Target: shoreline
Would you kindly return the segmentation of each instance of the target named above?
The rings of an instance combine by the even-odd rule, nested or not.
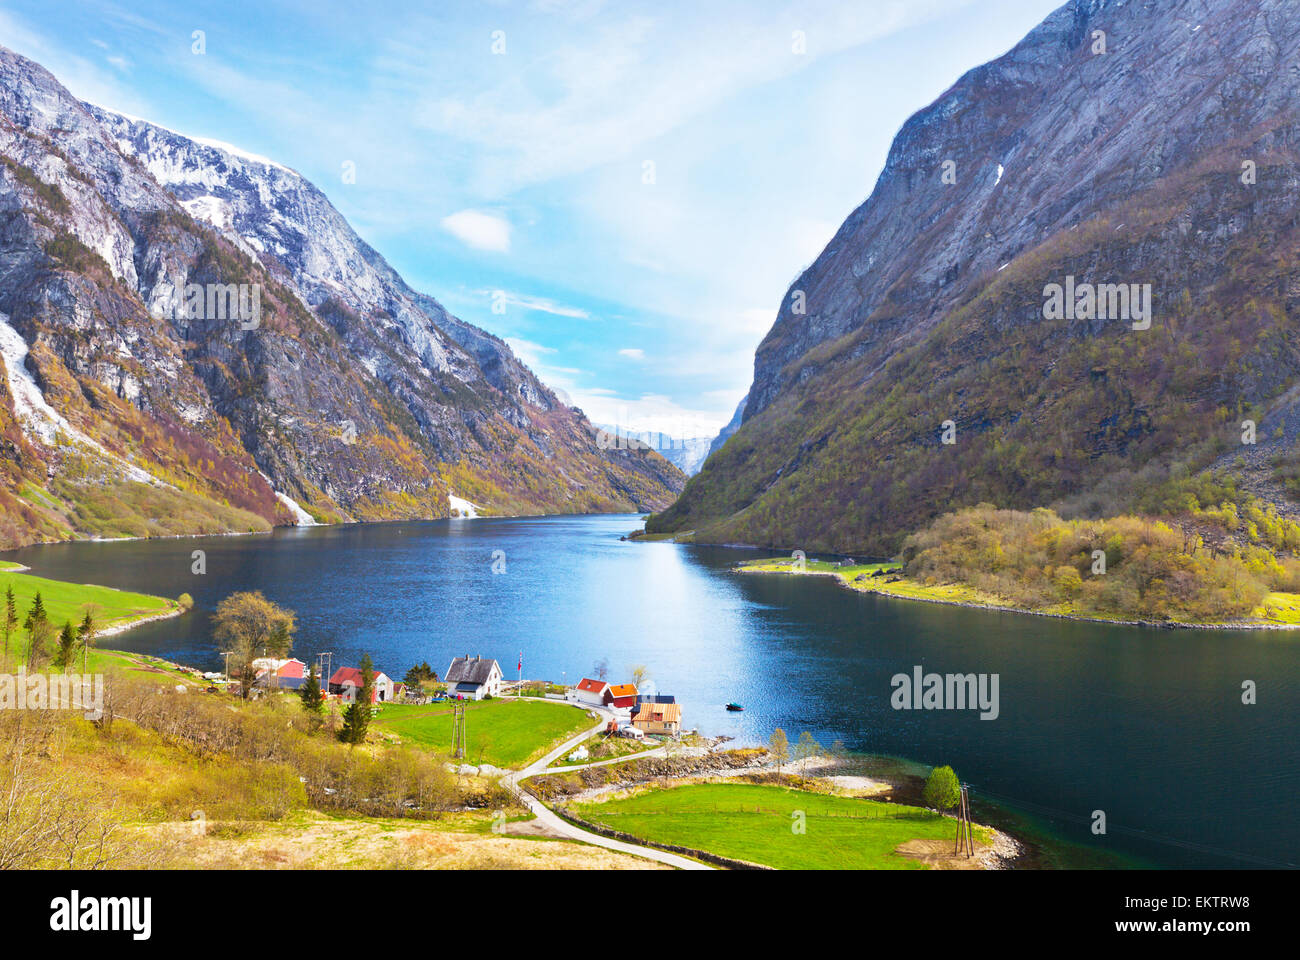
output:
[[[494,520],[593,517],[646,516],[642,510],[629,512],[505,514],[478,514],[474,516],[418,517],[372,520],[344,520],[306,524],[274,524],[265,530],[233,531],[206,533],[170,534],[157,536],[79,537],[36,541],[18,546],[11,546],[0,549],[0,563],[18,561],[4,561],[3,554],[41,547],[80,544],[105,544],[227,537],[271,536],[278,530],[288,530],[334,528],[365,525],[418,523],[431,523],[458,520]]]
[[[106,628],[97,632],[96,639],[123,634],[134,628],[145,624],[179,617],[186,612],[179,607]],[[128,653],[130,651],[119,651],[115,650],[111,652]],[[112,648],[100,648],[108,650]],[[186,669],[197,669],[188,667]]]
[[[832,577],[843,587],[858,593],[866,593],[897,600],[925,602],[995,612],[1011,613],[1091,623],[1169,630],[1174,629],[1235,631],[1265,630],[1292,631],[1300,629],[1300,624],[1258,622],[1199,623],[1195,622],[1134,620],[1061,613],[989,603],[907,595],[870,587],[857,587],[844,575],[835,571],[808,571],[800,572],[750,567],[741,562],[730,567],[731,572],[749,574],[770,574],[784,576],[809,576]]]

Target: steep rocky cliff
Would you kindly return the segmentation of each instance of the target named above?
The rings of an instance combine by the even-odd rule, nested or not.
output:
[[[38,539],[265,529],[275,523],[448,516],[450,495],[469,500],[484,514],[646,510],[668,504],[684,478],[652,451],[602,449],[582,413],[563,404],[497,338],[448,314],[434,299],[410,289],[380,255],[361,240],[318,189],[290,169],[222,145],[199,141],[77,101],[42,67],[0,47],[0,418],[0,547]]]
[[[1300,6],[1287,0],[1075,0],[1056,11],[1008,54],[968,73],[899,131],[875,189],[787,293],[774,326],[755,353],[755,375],[740,429],[708,461],[672,508],[652,520],[651,530],[694,530],[697,538],[852,552],[890,553],[908,531],[938,513],[983,500],[1014,508],[1042,505],[1069,497],[1098,509],[1122,507],[1153,480],[1202,467],[1240,447],[1246,419],[1281,425],[1259,439],[1285,452],[1295,441],[1276,409],[1300,378],[1300,260],[1300,164]],[[1120,283],[1136,297],[1126,310],[1117,286],[1090,303],[1083,291]],[[1053,288],[1083,297],[1063,312]],[[1149,294],[1150,317],[1139,316]]]

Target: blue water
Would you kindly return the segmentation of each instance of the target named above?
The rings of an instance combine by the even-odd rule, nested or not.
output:
[[[611,680],[626,679],[633,665],[645,664],[657,689],[682,701],[686,727],[761,743],[780,725],[792,742],[806,729],[826,745],[839,738],[848,748],[952,765],[978,792],[1042,814],[1070,840],[1170,866],[1294,865],[1300,862],[1300,832],[1293,802],[1300,787],[1300,636],[1279,632],[1165,631],[1093,624],[886,599],[848,592],[827,579],[733,574],[728,567],[752,551],[618,540],[640,524],[638,518],[605,516],[434,521],[280,530],[261,536],[41,546],[5,554],[46,576],[196,599],[195,609],[182,619],[150,624],[113,639],[112,645],[215,669],[221,666],[207,620],[217,601],[236,590],[257,589],[299,614],[295,654],[305,660],[330,649],[335,667],[355,663],[364,650],[394,679],[425,659],[441,674],[454,654],[494,656],[511,679],[522,650],[525,678],[576,681],[607,659]],[[938,673],[997,673],[1000,681],[1000,716],[983,722],[973,711],[896,711],[890,707],[891,677],[916,665]],[[1094,837],[1087,826],[1094,810],[1106,811],[1108,834]],[[1258,704],[1240,703],[1242,680],[1258,683]],[[206,551],[207,575],[191,574],[194,550]],[[494,551],[503,551],[505,573],[493,574]],[[723,709],[732,700],[746,704],[744,714]]]

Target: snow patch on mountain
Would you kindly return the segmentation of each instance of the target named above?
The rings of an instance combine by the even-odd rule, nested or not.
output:
[[[76,428],[48,404],[37,382],[25,364],[28,353],[28,345],[19,332],[11,326],[7,315],[0,313],[0,356],[4,359],[10,393],[13,399],[14,412],[28,439],[46,448],[54,448],[60,434],[91,449],[123,470],[125,478],[136,482],[166,485],[149,474],[112,453]]]
[[[449,492],[448,497],[450,510],[453,516],[459,516],[469,518],[479,518],[478,507],[469,501],[454,495]]]

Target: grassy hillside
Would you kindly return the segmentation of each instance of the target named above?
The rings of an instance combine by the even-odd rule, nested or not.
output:
[[[375,742],[349,748],[309,722],[295,697],[283,696],[256,703],[203,693],[191,684],[184,695],[157,680],[112,670],[107,681],[114,714],[99,724],[63,711],[0,711],[0,793],[8,800],[0,816],[0,869],[121,868],[292,868],[625,869],[645,866],[641,859],[551,838],[533,829],[529,816],[492,782],[450,775],[443,754]]]

